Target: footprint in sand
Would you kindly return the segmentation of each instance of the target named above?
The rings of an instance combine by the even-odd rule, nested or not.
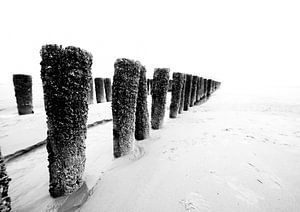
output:
[[[228,181],[227,183],[229,187],[237,192],[236,197],[237,198],[249,204],[249,205],[253,205],[257,203],[261,199],[262,201],[263,197],[258,196],[256,193],[249,189],[238,183],[234,181]]]
[[[211,211],[209,202],[202,197],[198,192],[191,192],[183,199],[179,202],[179,203],[183,205],[185,211],[190,211],[188,212],[197,211]]]
[[[225,131],[232,131],[232,128],[227,128],[225,129],[223,130]]]
[[[163,151],[162,153],[165,154],[166,158],[170,160],[171,161],[176,161],[176,160],[179,156],[179,155],[175,153],[177,153],[177,149],[179,148],[176,147],[172,147],[168,149]]]
[[[212,171],[210,172],[216,180],[216,181],[222,184],[224,184],[226,185],[234,191],[235,191],[235,194],[236,198],[237,198],[247,203],[247,204],[252,205],[256,204],[264,197],[262,197],[258,195],[253,191],[247,188],[240,183],[237,179],[230,177],[222,177],[216,174],[216,172]]]
[[[280,183],[280,179],[274,175],[267,172],[268,171],[261,170],[254,165],[252,164],[254,163],[248,163],[248,165],[252,167],[258,174],[259,172],[260,178],[261,179],[263,180],[259,180],[257,181],[261,183],[263,182],[267,182],[264,184],[268,184],[271,188],[274,188],[281,189],[282,187]]]
[[[255,137],[250,135],[246,135],[246,139],[247,138],[255,139]]]
[[[300,137],[300,131],[295,131],[294,134],[296,137]]]
[[[283,136],[288,136],[288,135],[281,133],[277,134]]]

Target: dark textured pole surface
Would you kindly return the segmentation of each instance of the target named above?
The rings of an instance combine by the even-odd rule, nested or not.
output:
[[[201,79],[203,78],[199,77],[198,78],[197,86],[196,99],[196,103],[199,103],[201,98],[201,86],[202,80]]]
[[[6,170],[6,166],[4,162],[4,160],[2,156],[1,149],[0,150],[0,211],[3,212],[7,212],[11,211],[11,200],[9,196],[8,197],[9,181],[11,180],[8,176]]]
[[[185,95],[186,79],[186,74],[183,74],[183,84],[181,92],[181,96],[180,101],[179,109],[178,113],[181,114],[183,111],[184,105]]]
[[[136,140],[141,140],[146,139],[149,135],[149,116],[147,104],[147,87],[146,74],[146,70],[144,66],[140,66],[140,75],[138,93],[136,111],[135,130],[135,136]]]
[[[212,80],[210,79],[208,79],[207,82],[207,98],[209,98],[211,94],[211,91],[212,87],[211,89],[212,84]]]
[[[89,84],[91,76],[92,55],[82,49],[74,47],[69,47],[63,48],[57,45],[46,45],[42,47],[40,54],[42,58],[41,65],[41,76],[43,84],[44,96],[46,100],[45,108],[47,116],[47,123],[48,127],[47,138],[47,146],[49,166],[50,182],[50,196],[57,197],[69,194],[78,189],[83,184],[82,177],[85,167],[85,141],[87,128],[86,126],[88,111],[87,99],[89,90]]]
[[[171,71],[167,68],[158,68],[154,70],[153,81],[152,99],[151,116],[151,125],[152,129],[159,129],[162,127],[163,121],[165,114],[165,110],[166,100],[168,88],[169,76],[169,71]]]
[[[113,139],[114,157],[118,158],[129,153],[133,148],[135,125],[135,119],[136,107],[138,92],[139,79],[140,73],[139,75],[140,64],[137,62],[123,58],[121,59],[117,59],[114,65],[115,70],[113,79],[112,92],[112,104],[113,126]]]
[[[206,99],[207,87],[207,79],[204,78],[204,80],[203,84],[204,82],[203,87],[203,99],[205,100]]]
[[[198,77],[196,76],[192,76],[192,87],[191,96],[190,103],[190,107],[193,107],[196,101],[197,89]]]
[[[150,90],[150,95],[152,95],[153,85],[153,79],[151,79],[149,80]]]
[[[185,91],[184,106],[183,110],[186,111],[188,111],[190,103],[191,96],[192,86],[192,75],[188,74],[186,76]]]
[[[147,93],[149,96],[150,92],[150,79],[147,79]]]
[[[168,92],[172,92],[172,86],[173,82],[170,78],[168,85]]]
[[[29,75],[18,74],[14,74],[13,76],[13,80],[15,91],[16,100],[17,104],[18,114],[21,115],[31,114],[35,112],[33,112],[32,99],[32,77]]]
[[[107,102],[111,102],[112,100],[112,90],[111,79],[109,78],[105,78],[104,80],[105,88],[106,100]]]
[[[94,96],[94,90],[93,79],[91,76],[89,79],[88,95],[88,96],[87,100],[88,104],[93,104]]]
[[[170,112],[169,117],[172,118],[176,118],[179,111],[180,104],[181,98],[181,94],[184,83],[184,74],[178,72],[174,72],[173,74],[172,87],[172,92],[170,108]]]
[[[104,83],[104,79],[102,78],[95,78],[95,85],[96,95],[96,99],[97,103],[101,103],[106,102],[105,92]]]
[[[205,95],[205,79],[203,78],[201,78],[201,101],[204,99]]]

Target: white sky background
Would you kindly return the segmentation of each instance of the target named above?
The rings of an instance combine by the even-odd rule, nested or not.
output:
[[[145,65],[148,71],[148,77],[152,77],[154,67],[169,67],[173,71],[195,74],[221,81],[225,84],[241,84],[249,86],[258,85],[300,85],[300,1],[235,0],[177,1],[150,0],[122,1],[109,0],[105,1],[93,0],[75,1],[53,0],[49,1],[35,0],[3,0],[0,4],[0,21],[1,25],[0,40],[0,68],[1,74],[0,83],[12,83],[12,74],[17,73],[32,74],[35,82],[40,82],[40,49],[43,44],[61,44],[65,46],[72,45],[80,47],[89,51],[93,54],[93,77],[111,77],[113,73],[113,65],[116,58],[123,57],[138,60]]]

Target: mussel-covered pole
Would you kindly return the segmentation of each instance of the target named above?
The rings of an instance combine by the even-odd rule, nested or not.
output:
[[[168,86],[168,92],[172,92],[172,86],[173,82],[170,78]]]
[[[105,94],[104,79],[102,78],[95,78],[95,85],[96,95],[96,99],[97,103],[101,103],[106,102]]]
[[[129,153],[133,150],[134,140],[136,104],[137,102],[139,79],[140,75],[139,73],[140,67],[140,63],[127,59],[123,58],[121,59],[117,59],[114,65],[115,70],[114,73],[112,89],[112,104],[113,126],[113,145],[114,157],[118,158],[125,155]]]
[[[171,71],[167,68],[158,68],[154,70],[153,81],[152,101],[151,114],[151,125],[152,129],[159,129],[162,127],[163,121],[165,114],[165,110],[166,100],[168,88],[169,76],[169,71]]]
[[[109,78],[105,78],[104,81],[105,86],[106,100],[107,102],[111,102],[112,100],[112,90],[111,79]]]
[[[93,79],[91,76],[89,79],[88,95],[87,100],[88,104],[93,104],[94,96],[94,90]]]
[[[6,166],[4,162],[4,159],[1,152],[1,148],[0,151],[0,211],[3,212],[7,212],[11,211],[11,200],[8,194],[9,185],[9,181],[11,180],[8,176],[6,170]]]
[[[202,78],[201,93],[201,100],[204,100],[205,98],[206,84],[206,79],[204,78]]]
[[[174,72],[173,74],[172,87],[172,92],[170,108],[170,112],[169,117],[172,118],[176,118],[179,111],[180,104],[181,98],[181,94],[184,82],[184,74],[178,72]]]
[[[89,92],[89,85],[91,78],[92,55],[84,50],[72,46],[64,48],[57,45],[44,45],[41,50],[41,78],[43,83],[44,97],[46,98],[45,105],[48,129],[47,135],[47,145],[50,179],[49,190],[51,197],[57,197],[69,194],[78,189],[83,183],[82,177],[85,167],[85,142],[87,128],[86,125],[88,114],[88,106],[87,99]]]
[[[207,97],[208,98],[209,98],[211,94],[212,85],[212,81],[213,80],[209,79],[207,81],[207,95],[206,93]]]
[[[201,79],[203,78],[199,77],[198,78],[197,86],[196,99],[196,100],[197,105],[200,101],[201,97]]]
[[[136,111],[135,130],[135,136],[136,140],[141,140],[146,139],[149,135],[149,116],[147,102],[147,87],[146,74],[146,70],[144,66],[140,66],[140,77],[139,82],[138,93]]]
[[[17,104],[18,114],[21,115],[31,114],[35,112],[33,112],[32,97],[32,78],[30,75],[18,74],[14,74],[13,76],[13,80],[15,91],[16,100]]]
[[[149,79],[150,91],[150,95],[152,95],[153,85],[153,79]]]
[[[186,76],[185,91],[184,106],[183,110],[186,111],[188,111],[190,103],[191,96],[192,86],[192,75],[188,74]]]
[[[178,112],[180,115],[183,111],[184,106],[185,94],[186,78],[186,74],[183,74],[183,84],[181,92],[181,93],[179,108]]]
[[[194,76],[196,75],[192,76],[192,87],[191,96],[190,103],[190,107],[193,107],[196,101],[197,90],[198,76]]]
[[[207,88],[207,79],[204,78],[203,83],[203,100],[207,99],[206,98]]]
[[[149,96],[150,92],[150,79],[147,79],[147,93]]]

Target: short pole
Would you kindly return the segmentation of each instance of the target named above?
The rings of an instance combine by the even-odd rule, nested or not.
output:
[[[30,75],[18,74],[14,74],[13,76],[13,80],[15,91],[16,100],[17,104],[18,114],[21,115],[31,114],[35,112],[33,111],[32,98],[32,78]]]
[[[158,68],[154,70],[153,81],[152,101],[151,114],[151,125],[152,129],[156,130],[161,128],[163,124],[163,120],[165,115],[165,109],[167,93],[168,89],[169,75],[170,70],[167,68]]]
[[[136,107],[138,92],[139,81],[140,73],[140,63],[131,60],[123,58],[121,59],[117,59],[114,65],[115,70],[114,72],[112,90],[112,104],[113,126],[113,149],[114,157],[117,158],[129,154],[133,150],[134,144],[135,119]]]

